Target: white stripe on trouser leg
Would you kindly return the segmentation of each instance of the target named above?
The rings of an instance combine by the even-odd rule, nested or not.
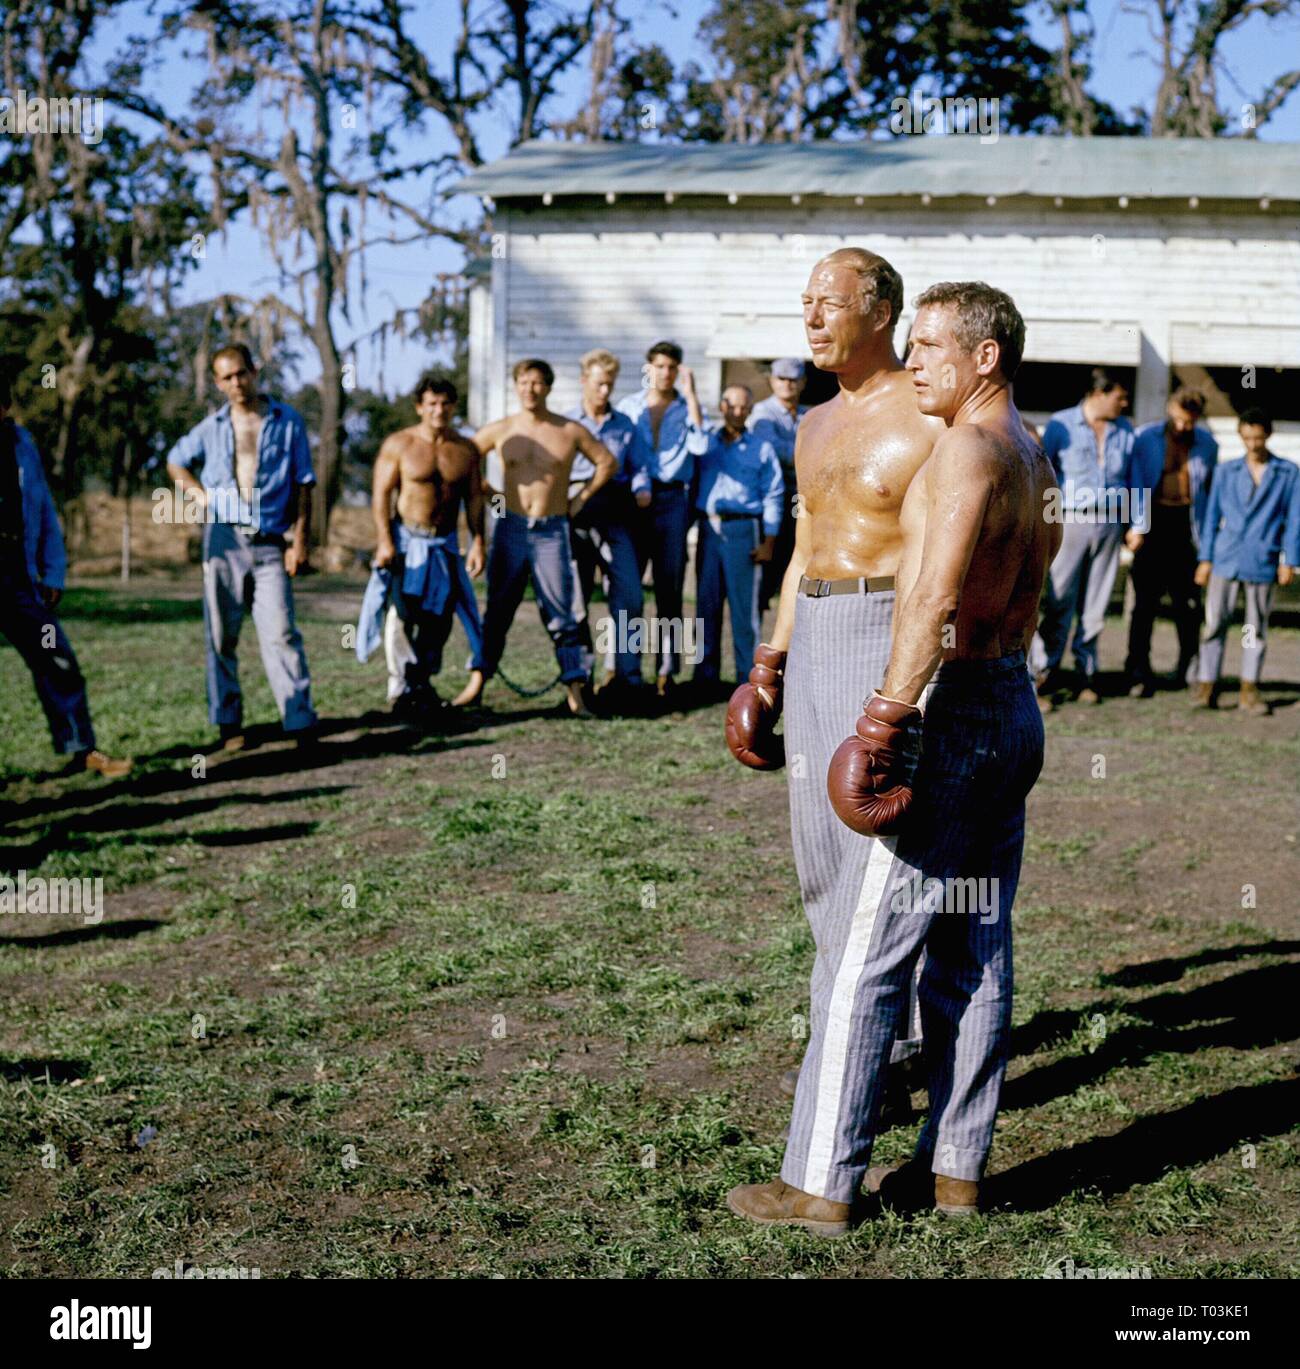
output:
[[[855,992],[869,952],[874,926],[893,861],[897,838],[873,838],[861,889],[832,990],[822,1048],[811,1136],[805,1170],[804,1191],[820,1195],[825,1191],[833,1156],[852,1026]]]

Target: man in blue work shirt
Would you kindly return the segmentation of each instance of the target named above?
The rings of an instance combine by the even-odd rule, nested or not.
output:
[[[730,609],[737,681],[748,679],[760,633],[759,568],[770,560],[781,523],[784,483],[780,463],[766,425],[749,432],[745,426],[753,405],[752,393],[743,385],[728,386],[721,398],[722,429],[712,434],[700,464],[696,507],[700,515],[697,551],[697,609],[702,625],[702,655],[692,679],[702,702],[718,695],[724,594]]]
[[[613,454],[618,465],[614,477],[592,497],[571,523],[571,540],[578,571],[583,626],[598,573],[604,578],[616,645],[612,658],[613,673],[596,695],[600,712],[637,711],[643,706],[639,693],[643,688],[640,652],[625,649],[643,610],[641,571],[634,534],[638,511],[651,507],[651,451],[636,422],[609,404],[620,368],[619,360],[609,350],[597,348],[585,354],[580,361],[582,401],[565,415],[579,422]],[[592,462],[579,450],[570,471],[570,497],[575,496],[594,474]],[[587,628],[585,645],[590,649],[590,634]]]
[[[697,459],[706,449],[708,440],[691,370],[682,365],[683,351],[677,344],[661,340],[648,349],[645,371],[646,389],[623,400],[617,407],[635,423],[650,449],[651,504],[643,515],[639,564],[642,574],[648,561],[652,566],[660,649],[657,676],[658,694],[669,700],[681,662],[683,593],[687,555],[687,536],[693,516],[690,493]]]
[[[1096,684],[1099,641],[1118,570],[1124,531],[1134,512],[1128,507],[1134,430],[1122,415],[1130,400],[1125,385],[1100,367],[1093,370],[1089,390],[1080,403],[1052,415],[1040,442],[1052,465],[1059,485],[1059,503],[1045,513],[1062,521],[1062,544],[1050,567],[1039,629],[1031,644],[1030,665],[1035,673],[1042,712],[1053,710],[1060,664],[1073,626],[1073,655],[1081,680],[1077,698],[1088,705],[1101,703]],[[1129,534],[1130,547],[1137,543],[1137,535]]]
[[[314,740],[316,720],[303,641],[295,623],[291,580],[307,562],[307,535],[310,506],[309,488],[315,481],[305,423],[293,408],[258,391],[257,371],[247,346],[237,344],[221,348],[212,359],[213,378],[228,403],[202,421],[175,445],[167,459],[168,475],[186,495],[204,501],[203,561],[207,688],[210,721],[220,729],[223,751],[238,751],[245,743],[236,649],[246,605],[250,605],[266,672],[286,733],[302,744]]]
[[[1197,425],[1206,408],[1203,394],[1183,386],[1169,400],[1166,420],[1145,425],[1136,435],[1133,454],[1134,483],[1144,491],[1142,515],[1133,526],[1142,537],[1130,570],[1136,600],[1130,624],[1127,667],[1133,697],[1152,697],[1156,687],[1150,660],[1151,637],[1158,608],[1166,594],[1171,601],[1179,642],[1179,658],[1171,683],[1177,689],[1194,682],[1201,617],[1200,591],[1195,582],[1198,536],[1205,514],[1218,448],[1211,432]]]
[[[1251,407],[1240,415],[1238,431],[1245,448],[1245,458],[1216,467],[1201,528],[1196,583],[1207,590],[1205,623],[1200,650],[1193,706],[1212,709],[1224,653],[1225,641],[1240,589],[1245,593],[1245,612],[1239,708],[1247,713],[1263,717],[1270,709],[1258,692],[1266,644],[1267,627],[1276,585],[1288,586],[1300,561],[1300,467],[1274,455],[1267,449],[1273,422],[1263,410]]]
[[[805,386],[805,369],[803,361],[796,357],[785,357],[773,361],[769,375],[772,394],[753,405],[748,424],[751,431],[765,424],[781,465],[785,488],[785,498],[781,528],[777,536],[772,558],[761,567],[760,607],[764,609],[779,590],[794,547],[796,479],[794,452],[798,425],[808,408],[798,402]]]
[[[63,593],[67,556],[53,500],[32,434],[11,419],[12,392],[9,376],[0,370],[0,633],[15,647],[30,670],[57,753],[70,756],[67,774],[90,771],[108,778],[120,778],[131,771],[131,760],[109,757],[97,749],[89,711],[86,685],[72,647],[54,613]]]

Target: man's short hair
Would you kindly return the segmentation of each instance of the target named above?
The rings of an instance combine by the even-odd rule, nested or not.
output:
[[[214,353],[211,360],[211,365],[214,370],[218,361],[224,357],[239,357],[251,372],[257,369],[250,350],[246,344],[240,343],[231,343],[223,346]]]
[[[539,358],[525,358],[516,363],[512,371],[512,379],[517,381],[525,372],[534,371],[540,374],[548,388],[554,385],[554,371],[548,362]]]
[[[416,404],[420,403],[427,392],[445,397],[454,405],[458,402],[459,394],[456,386],[452,381],[432,371],[428,371],[419,376],[411,396]]]
[[[1269,415],[1261,407],[1249,407],[1241,412],[1238,418],[1238,426],[1258,426],[1263,428],[1267,434],[1271,434],[1273,430],[1273,424]],[[4,403],[1,398],[0,403]]]
[[[968,353],[986,339],[994,340],[1000,348],[999,368],[1004,380],[1011,382],[1019,368],[1023,355],[1025,335],[1024,321],[1010,296],[984,282],[941,282],[925,290],[914,302],[916,308],[951,306],[955,311],[954,335],[961,348]]]
[[[1206,407],[1206,399],[1202,392],[1190,386],[1180,386],[1171,397],[1170,402],[1181,408],[1194,417],[1202,416]]]
[[[1127,392],[1128,386],[1123,380],[1113,376],[1107,369],[1100,367],[1094,367],[1091,371],[1087,394],[1111,394],[1117,389],[1123,389]]]
[[[663,355],[668,357],[679,365],[682,363],[684,355],[683,350],[678,344],[665,340],[657,342],[650,347],[646,354],[646,362],[652,362],[656,356]]]
[[[603,348],[596,348],[585,353],[580,359],[580,373],[584,375],[593,368],[597,367],[611,372],[616,375],[620,369],[620,363],[617,357],[611,352]]]
[[[879,255],[859,247],[845,247],[833,251],[821,260],[841,262],[856,272],[860,280],[864,296],[864,303],[871,304],[885,300],[890,306],[890,320],[891,328],[898,323],[903,307],[904,289],[901,275],[888,261]]]
[[[753,391],[748,385],[740,382],[733,382],[723,387],[723,393],[734,389],[744,391],[752,403],[753,400]]]

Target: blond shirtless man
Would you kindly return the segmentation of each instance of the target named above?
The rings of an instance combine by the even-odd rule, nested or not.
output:
[[[220,348],[212,358],[213,379],[228,402],[178,441],[166,458],[168,474],[178,487],[204,504],[203,571],[208,700],[211,723],[219,727],[224,750],[239,750],[245,741],[236,649],[246,608],[251,607],[265,669],[286,733],[302,744],[314,741],[316,720],[303,641],[295,623],[291,581],[306,564],[311,485],[315,482],[306,427],[302,417],[288,405],[259,391],[257,370],[247,346],[235,344]]]
[[[899,522],[901,550],[893,644],[882,684],[859,674],[853,692],[866,697],[853,734],[838,746],[823,782],[830,805],[846,832],[873,842],[865,873],[821,931],[818,954],[833,960],[821,1004],[814,997],[813,1030],[780,1179],[732,1190],[731,1210],[757,1221],[801,1225],[828,1236],[847,1231],[860,1184],[901,1208],[931,1206],[954,1217],[974,1214],[991,1142],[1010,1036],[1012,981],[1010,916],[1023,850],[1025,799],[1043,764],[1043,727],[1025,660],[1047,567],[1060,542],[1060,528],[1043,515],[1054,481],[1050,465],[1021,422],[1009,392],[1024,346],[1024,323],[1009,296],[978,281],[933,286],[919,297],[907,364],[921,412],[941,418],[947,429],[907,489]],[[885,1072],[911,978],[924,950],[921,990],[930,1109],[914,1158],[901,1168],[868,1170]],[[829,642],[824,669],[838,669]]]
[[[471,582],[484,568],[484,512],[478,448],[454,428],[457,388],[448,380],[428,372],[417,381],[414,399],[419,422],[386,437],[374,464],[371,502],[378,543],[372,565],[379,578],[373,593],[368,588],[357,650],[364,660],[379,632],[365,630],[377,614],[385,614],[383,637],[389,673],[388,698],[396,713],[421,719],[442,705],[430,681],[439,673],[453,618],[459,616],[470,644],[472,678],[452,705],[477,696],[482,683],[482,627]],[[460,557],[457,521],[463,505],[471,539],[467,557]]]
[[[578,613],[577,572],[571,552],[569,519],[616,474],[617,460],[581,423],[551,412],[545,404],[554,381],[554,371],[544,359],[528,358],[516,364],[513,375],[520,411],[479,429],[472,440],[483,458],[496,449],[502,464],[504,510],[495,525],[488,562],[488,599],[484,627],[482,680],[496,672],[509,629],[531,576],[540,615],[554,646],[570,714],[590,717],[582,695],[588,672]],[[590,479],[571,499],[568,492],[570,470],[576,453],[584,453],[594,468]]]

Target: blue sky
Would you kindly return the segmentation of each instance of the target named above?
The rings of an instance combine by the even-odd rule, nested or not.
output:
[[[1129,0],[1090,0],[1094,31],[1092,92],[1123,110],[1149,103],[1157,78],[1146,14],[1132,13]],[[434,242],[374,248],[367,256],[367,291],[355,294],[354,330],[339,321],[340,343],[375,328],[398,304],[411,305],[422,297],[433,274],[459,269],[462,254],[452,244]],[[1300,57],[1300,18],[1269,20],[1257,15],[1222,44],[1229,78],[1220,82],[1222,103],[1243,103]],[[189,277],[181,297],[187,301],[205,299],[225,290],[254,296],[275,287],[274,265],[257,232],[245,223],[236,223],[225,237],[209,244],[207,259]],[[634,38],[660,43],[677,64],[691,57],[707,67],[706,52],[695,36],[699,21],[709,7],[708,0],[627,0],[622,11],[632,21]],[[391,342],[382,364],[378,349],[362,349],[357,383],[391,393],[407,390],[417,374],[433,361],[426,347]],[[172,109],[183,108],[193,87],[203,78],[203,64],[174,57],[158,75],[154,96]],[[122,34],[151,31],[143,1],[123,8],[113,26],[105,26],[98,52],[104,57]],[[1300,141],[1300,93],[1296,93],[1260,134],[1270,140]],[[504,111],[485,117],[476,128],[485,155],[496,158],[508,149],[510,131]],[[427,30],[436,33],[442,20],[453,21],[459,7],[451,0],[435,0],[424,6],[417,0],[412,13],[432,11]],[[588,75],[584,64],[571,76],[560,111],[567,115],[582,101]],[[1046,47],[1056,46],[1056,31],[1044,4],[1033,11],[1032,33]],[[317,374],[307,347],[300,379],[308,382]],[[450,142],[440,130],[432,134],[436,150],[450,149]],[[466,215],[475,207],[463,200],[448,206]],[[415,136],[406,139],[413,156],[424,150]]]

